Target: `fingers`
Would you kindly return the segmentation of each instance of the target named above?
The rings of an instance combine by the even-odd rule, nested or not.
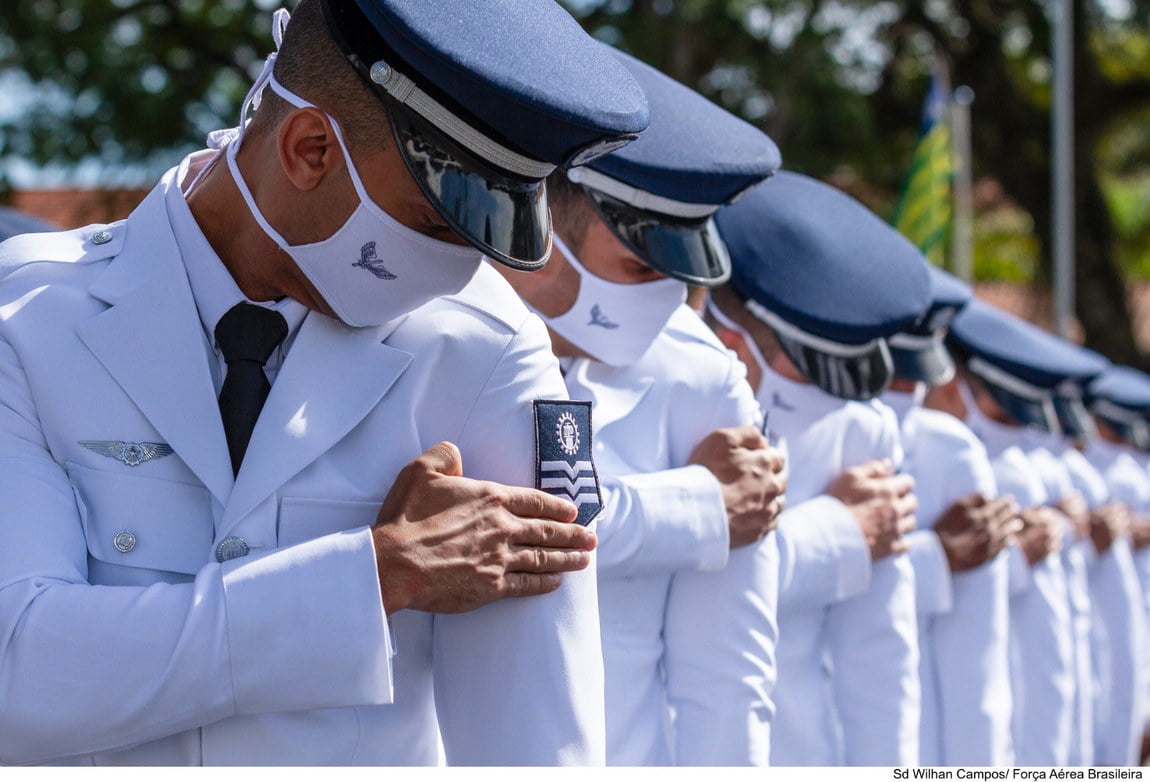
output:
[[[718,431],[723,433],[728,437],[728,441],[734,446],[756,450],[766,448],[768,445],[767,441],[763,434],[755,427],[751,426],[741,426]]]
[[[413,463],[429,471],[452,476],[461,476],[463,468],[461,453],[456,445],[447,441],[443,441],[433,446],[416,459]]]
[[[572,522],[578,517],[578,508],[570,502],[549,493],[532,489],[513,487],[501,487],[507,494],[500,498],[506,510],[517,516],[525,518],[551,519],[562,522]]]
[[[523,519],[510,537],[510,544],[514,547],[541,547],[551,549],[568,549],[580,551],[591,551],[597,546],[597,537],[594,532],[580,525],[567,522],[559,522],[541,519]]]
[[[562,584],[562,576],[556,573],[519,573],[507,573],[504,578],[500,597],[527,597],[545,594],[556,590]]]
[[[866,462],[847,471],[854,473],[864,478],[881,478],[890,475],[893,470],[893,463],[888,459],[883,459]]]
[[[559,573],[583,570],[590,564],[591,558],[588,551],[520,547],[522,548],[513,548],[505,569],[507,573]]]

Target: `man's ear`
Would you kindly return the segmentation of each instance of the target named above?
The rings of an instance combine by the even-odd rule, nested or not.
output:
[[[305,191],[312,190],[329,174],[337,170],[343,161],[342,152],[330,120],[321,110],[310,107],[293,110],[281,123],[277,135],[277,149],[280,163],[285,175],[298,190]]]

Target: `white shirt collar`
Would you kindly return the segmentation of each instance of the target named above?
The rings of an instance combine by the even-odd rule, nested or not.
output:
[[[191,290],[209,346],[215,347],[214,331],[219,319],[237,303],[247,300],[222,261],[210,245],[188,207],[182,187],[191,183],[193,167],[197,172],[202,165],[212,165],[212,152],[200,151],[185,158],[181,163],[173,183],[166,193],[166,204],[173,231],[185,265]],[[278,367],[309,310],[302,304],[289,298],[274,302],[250,302],[276,311],[283,315],[289,327],[288,336],[270,362]]]

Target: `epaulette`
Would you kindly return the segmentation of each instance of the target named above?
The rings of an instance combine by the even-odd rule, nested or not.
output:
[[[67,231],[25,234],[14,236],[0,244],[0,279],[4,278],[17,269],[33,263],[85,263],[107,259],[118,254],[122,248],[126,232],[123,220],[112,224],[94,224]]]

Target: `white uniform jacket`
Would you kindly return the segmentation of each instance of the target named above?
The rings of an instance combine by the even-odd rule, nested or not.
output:
[[[1031,567],[1018,545],[1009,548],[1011,602],[1010,606],[1011,676],[1014,711],[1012,728],[1016,762],[1020,765],[1067,765],[1072,737],[1076,688],[1073,631],[1065,572],[1059,555],[1055,553]],[[1047,495],[1042,479],[1020,445],[1021,430],[994,422],[976,413],[966,422],[986,446],[1001,496],[1013,496],[1022,508],[1047,504]]]
[[[645,355],[632,366],[619,368],[584,359],[571,362],[565,377],[572,399],[592,399],[596,465],[604,481],[605,508],[598,521],[601,556],[599,594],[606,681],[608,763],[615,765],[732,765],[767,764],[773,711],[778,557],[775,536],[729,553],[727,519],[719,483],[705,467],[686,465],[693,450],[706,435],[718,428],[759,423],[759,412],[742,367],[691,309],[681,306]],[[666,733],[668,707],[673,715],[673,736]]]
[[[1093,598],[1095,670],[1098,692],[1095,713],[1094,762],[1099,765],[1134,765],[1138,763],[1146,709],[1147,671],[1145,665],[1147,634],[1144,595],[1135,557],[1128,538],[1117,539],[1104,554],[1098,556],[1089,541],[1091,594]],[[1101,478],[1111,498],[1125,503],[1135,513],[1143,513],[1150,490],[1145,472],[1133,455],[1124,447],[1096,439],[1084,455],[1072,450],[1062,455],[1081,470],[1092,467]]]
[[[1093,548],[1089,540],[1080,537],[1069,522],[1064,529],[1061,557],[1066,578],[1074,649],[1075,692],[1073,726],[1068,763],[1075,766],[1093,765],[1095,736],[1094,713],[1098,693],[1095,680],[1092,641],[1094,620],[1092,616],[1090,580],[1087,570],[1087,559],[1093,557]],[[1045,486],[1048,505],[1057,507],[1058,503],[1079,494],[1072,476],[1064,461],[1057,455],[1062,449],[1062,437],[1032,429],[1022,431],[1020,442]]]
[[[919,671],[922,690],[922,718],[920,730],[920,763],[931,766],[1011,766],[1014,756],[1010,736],[1011,697],[1009,671],[1009,566],[1006,553],[975,569],[953,574],[933,526],[955,501],[976,492],[992,498],[997,496],[997,486],[985,447],[963,423],[951,415],[914,404],[914,394],[891,391],[882,398],[901,418],[906,471],[915,478],[920,529],[907,536],[911,546],[910,556],[915,572],[920,657]]]
[[[603,761],[602,689],[594,569],[567,578],[561,590],[544,597],[505,601],[462,615],[435,615],[408,610],[384,617],[369,526],[400,468],[439,440],[458,443],[466,475],[513,484],[534,485],[533,398],[567,396],[544,330],[494,270],[482,266],[469,288],[382,328],[352,329],[314,312],[305,319],[279,372],[234,483],[208,363],[210,352],[164,207],[171,172],[124,224],[10,240],[0,254],[0,536],[0,635],[0,762],[29,763],[62,760],[101,764],[428,764],[439,758],[437,722],[449,763],[594,763]],[[175,453],[132,465],[86,448],[80,441],[164,443]],[[241,538],[251,553],[219,563],[216,548],[227,539],[234,554]]]
[[[917,765],[918,757],[919,691],[913,569],[905,554],[871,563],[866,542],[848,509],[824,494],[831,481],[845,469],[873,459],[890,458],[897,466],[901,461],[897,419],[890,409],[878,403],[850,403],[831,397],[813,385],[799,384],[767,369],[759,395],[772,430],[786,439],[789,459],[788,500],[793,506],[780,521],[781,566],[778,707],[771,757],[773,765]]]

